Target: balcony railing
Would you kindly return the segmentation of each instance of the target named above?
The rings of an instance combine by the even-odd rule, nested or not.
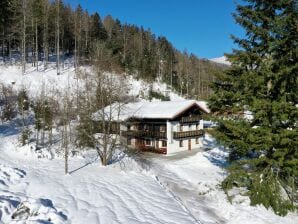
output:
[[[147,146],[140,144],[138,144],[134,147],[137,149],[143,151],[158,153],[163,154],[167,154],[167,150],[166,146],[165,148],[158,148],[151,146]]]
[[[123,131],[121,132],[123,136],[128,137],[143,137],[160,138],[166,138],[166,132],[161,132],[146,130],[148,131],[142,130],[130,130],[128,131]]]
[[[199,137],[204,135],[204,131],[202,130],[196,130],[192,131],[178,132],[174,132],[173,134],[173,138],[176,139],[186,138],[193,137]]]
[[[191,117],[182,117],[180,121],[182,123],[189,123],[198,122],[202,119],[201,118],[200,116],[193,116]]]

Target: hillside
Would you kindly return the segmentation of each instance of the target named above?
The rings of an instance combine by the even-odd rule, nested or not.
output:
[[[61,134],[62,129],[56,124],[54,128],[54,144],[37,149],[32,135],[29,144],[21,146],[20,137],[23,129],[18,115],[10,121],[4,121],[0,126],[0,175],[2,179],[0,193],[0,206],[1,220],[5,223],[21,223],[25,220],[35,223],[48,220],[55,224],[66,223],[138,223],[142,222],[153,223],[232,223],[254,223],[258,224],[281,223],[296,223],[298,219],[297,215],[291,214],[285,217],[280,217],[261,206],[251,207],[246,196],[235,196],[232,204],[230,204],[223,190],[218,186],[226,175],[225,170],[227,153],[208,134],[203,141],[203,147],[190,153],[165,157],[157,155],[141,155],[117,154],[117,159],[106,167],[100,166],[100,161],[95,150],[83,150],[72,144],[71,154],[69,161],[69,174],[64,175],[64,155]],[[85,79],[76,79],[74,68],[65,68],[58,77],[55,69],[42,70],[38,71],[28,69],[27,75],[22,75],[20,68],[16,66],[1,67],[0,78],[0,85],[11,86],[15,92],[19,92],[25,87],[32,103],[39,99],[42,90],[41,86],[46,86],[45,91],[59,98],[68,91],[75,97],[77,89],[84,91]],[[162,94],[167,88],[163,82],[147,83],[129,76],[126,79],[130,86],[129,94],[139,99],[148,100],[150,88]],[[90,67],[82,67],[80,71],[87,71],[88,76],[95,78],[95,74]],[[182,99],[175,93],[167,92],[172,100]],[[122,76],[118,74],[106,74],[110,76],[115,76],[122,81]],[[34,123],[30,123],[29,128],[34,132]],[[25,211],[30,208],[30,214]]]
[[[94,224],[220,224],[298,224],[298,123],[297,30],[298,25],[297,0],[274,1],[248,0],[233,3],[224,1],[217,4],[217,9],[207,0],[189,4],[166,1],[126,1],[110,0],[105,2],[78,0],[0,0],[0,224]]]
[[[110,15],[103,18],[96,12],[91,14],[79,5],[74,9],[62,1],[46,1],[27,1],[22,5],[20,1],[14,1],[10,5],[9,1],[4,1],[1,6],[0,27],[4,34],[0,36],[0,60],[8,64],[18,62],[22,64],[22,72],[26,74],[26,63],[31,63],[37,68],[38,61],[42,61],[46,66],[50,63],[55,63],[62,66],[69,57],[73,58],[72,62],[76,67],[94,64],[100,66],[103,71],[121,73],[132,75],[137,79],[152,81],[158,79],[169,85],[178,92],[190,98],[207,98],[211,92],[209,85],[224,68],[218,64],[212,63],[186,51],[180,52],[165,36],[157,36],[148,29],[146,30],[142,27],[126,23],[114,18]]]

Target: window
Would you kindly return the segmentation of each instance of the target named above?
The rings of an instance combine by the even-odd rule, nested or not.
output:
[[[196,144],[199,144],[199,138],[196,138]]]
[[[196,130],[199,130],[199,124],[196,124]]]
[[[166,127],[163,125],[161,126],[160,127],[160,132],[165,132],[166,131]]]
[[[180,125],[179,128],[180,132],[184,131],[183,130],[183,125]]]
[[[162,147],[167,147],[167,142],[166,141],[162,141]]]
[[[148,139],[145,140],[145,145],[151,145],[151,141]]]
[[[183,147],[183,140],[180,140],[179,145],[179,147]]]
[[[144,130],[147,131],[149,130],[149,126],[148,125],[144,125]]]
[[[127,141],[127,145],[131,145],[132,143],[132,142],[131,138],[128,138]]]
[[[191,124],[189,124],[189,132],[191,129]]]

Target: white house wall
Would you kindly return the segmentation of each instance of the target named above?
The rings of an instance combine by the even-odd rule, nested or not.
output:
[[[200,137],[197,145],[196,140],[196,138],[190,138],[180,139],[183,141],[183,145],[184,146],[180,147],[180,140],[178,139],[173,139],[173,132],[179,132],[180,130],[180,123],[178,122],[173,122],[167,121],[167,154],[170,154],[188,150],[188,140],[191,139],[191,149],[195,149],[198,148],[202,145],[201,142],[201,137]],[[197,130],[196,124],[193,124],[189,126],[188,124],[184,124],[183,127],[182,131],[188,131]],[[198,128],[199,130],[203,129],[203,120],[200,120]]]

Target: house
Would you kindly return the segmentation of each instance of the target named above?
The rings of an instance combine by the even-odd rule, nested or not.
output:
[[[149,151],[166,154],[174,153],[186,150],[191,150],[200,147],[200,138],[204,135],[202,115],[209,112],[209,111],[204,103],[192,100],[185,100],[181,101],[169,101],[143,102],[130,103],[120,106],[115,105],[104,108],[104,112],[105,116],[111,118],[110,120],[119,124],[120,135],[122,140],[126,142],[129,147],[145,151]],[[101,117],[97,115],[97,121]]]

